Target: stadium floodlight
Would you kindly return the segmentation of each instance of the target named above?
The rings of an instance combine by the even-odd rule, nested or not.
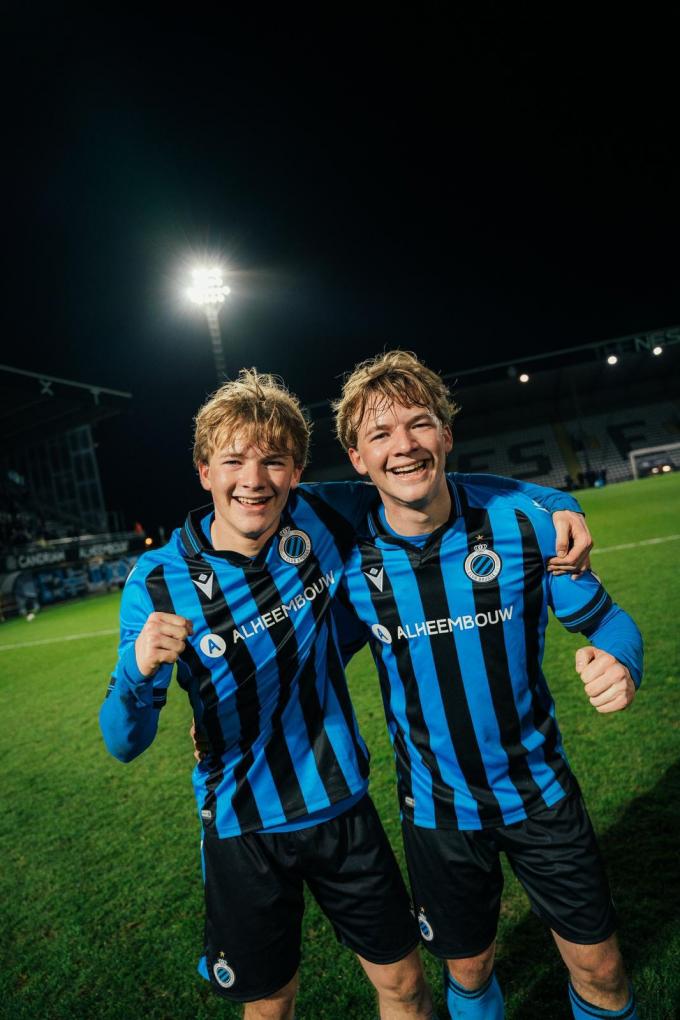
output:
[[[192,272],[193,285],[187,290],[187,296],[191,302],[201,307],[205,313],[210,334],[218,383],[222,383],[225,375],[225,363],[223,346],[219,323],[219,310],[230,292],[230,288],[224,284],[222,269],[216,265],[206,267],[197,267]]]
[[[617,355],[613,354],[612,354],[607,357],[607,363],[611,366],[615,365],[618,363],[618,359]]]
[[[519,375],[519,382],[522,383],[526,383],[528,382],[530,377],[527,373],[523,373]]]
[[[663,347],[660,345],[656,345],[652,350],[652,355],[657,356],[661,355],[663,351]]]

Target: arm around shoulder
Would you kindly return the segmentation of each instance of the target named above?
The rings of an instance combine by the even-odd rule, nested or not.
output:
[[[455,474],[454,477],[467,484],[488,488],[499,492],[520,493],[527,497],[551,514],[559,510],[569,510],[579,513],[583,513],[581,506],[571,494],[552,488],[513,478],[484,473]]]

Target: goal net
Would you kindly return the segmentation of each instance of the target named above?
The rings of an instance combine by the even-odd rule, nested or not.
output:
[[[629,452],[629,459],[632,476],[636,479],[658,474],[665,474],[680,470],[680,442],[636,449]]]

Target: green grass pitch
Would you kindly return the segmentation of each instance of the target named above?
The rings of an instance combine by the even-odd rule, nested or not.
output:
[[[97,714],[115,656],[118,596],[107,596],[45,610],[31,623],[20,619],[0,625],[0,753],[3,766],[0,824],[0,1016],[18,1020],[53,1017],[116,1020],[237,1017],[241,1013],[216,999],[194,970],[203,932],[198,825],[191,788],[190,710],[183,693],[173,685],[154,746],[128,767],[107,756],[98,729]],[[680,788],[677,693],[680,664],[677,615],[680,604],[680,541],[638,544],[680,533],[680,474],[586,492],[581,498],[599,548],[592,560],[613,596],[637,619],[646,640],[646,677],[634,706],[622,715],[600,716],[589,707],[573,668],[573,651],[582,642],[551,622],[545,666],[555,696],[566,747],[600,837],[622,922],[621,939],[645,1020],[669,1020],[680,1015],[680,875],[677,840]],[[510,1020],[568,1018],[564,971],[547,933],[529,911],[525,895],[508,872],[499,933],[498,968]],[[310,901],[305,923],[298,1017],[302,1020],[370,1020],[376,1015],[372,993],[352,955],[337,945],[328,924]],[[368,654],[362,653],[351,666],[351,687],[362,729],[372,751],[372,792],[401,860],[391,751],[386,736],[377,683]],[[426,961],[440,1011],[444,1016],[438,966]]]

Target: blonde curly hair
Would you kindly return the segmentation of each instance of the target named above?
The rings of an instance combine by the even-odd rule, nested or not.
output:
[[[256,368],[241,369],[237,379],[228,381],[213,393],[198,411],[194,419],[194,435],[193,458],[196,468],[201,463],[208,463],[215,450],[229,442],[237,435],[249,445],[255,445],[263,451],[274,453],[291,453],[296,466],[305,467],[308,458],[311,424],[302,409],[297,397],[288,390],[282,379],[271,374],[259,373]]]
[[[363,361],[345,378],[340,399],[333,402],[336,434],[345,450],[356,447],[358,430],[366,412],[370,410],[376,412],[393,403],[426,408],[445,426],[450,426],[459,409],[441,377],[422,362],[414,352],[393,350]]]

